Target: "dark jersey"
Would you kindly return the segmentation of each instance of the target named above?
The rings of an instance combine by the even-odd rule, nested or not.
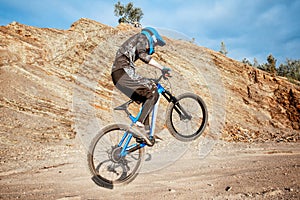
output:
[[[112,72],[122,68],[135,67],[134,63],[137,59],[141,59],[144,63],[149,63],[151,59],[151,57],[148,53],[148,40],[146,36],[142,34],[138,34],[134,35],[124,42],[117,52],[116,55],[114,63],[112,68]]]
[[[149,124],[149,114],[153,108],[159,97],[156,86],[153,82],[148,79],[142,77],[135,73],[135,67],[134,62],[139,59],[146,63],[149,63],[152,57],[148,54],[149,50],[149,46],[147,37],[143,34],[139,33],[131,37],[126,41],[122,45],[117,52],[115,60],[112,69],[112,80],[116,87],[130,98],[135,101],[139,103],[143,103],[144,107],[140,116],[139,121],[147,125]]]

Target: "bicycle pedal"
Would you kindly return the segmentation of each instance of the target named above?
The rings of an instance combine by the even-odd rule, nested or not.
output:
[[[150,143],[146,143],[148,142],[143,138],[136,138],[136,142],[142,144],[144,143],[145,144],[150,147],[152,147],[155,143],[155,139],[156,138],[153,137],[149,138]]]
[[[145,140],[142,138],[136,138],[136,142],[139,143],[145,143]]]

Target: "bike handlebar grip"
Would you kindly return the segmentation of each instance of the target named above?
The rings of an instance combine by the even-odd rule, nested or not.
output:
[[[168,78],[166,77],[171,77],[170,73],[171,71],[171,69],[166,67],[164,67],[161,71],[164,79]]]

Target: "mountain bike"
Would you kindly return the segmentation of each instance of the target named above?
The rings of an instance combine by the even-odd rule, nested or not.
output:
[[[101,129],[91,142],[87,156],[89,169],[92,175],[92,180],[99,186],[107,188],[112,188],[115,186],[127,183],[135,179],[142,164],[146,145],[146,142],[140,139],[143,136],[132,128],[138,120],[143,108],[142,105],[137,115],[135,116],[129,112],[128,107],[134,101],[130,100],[129,101],[113,109],[123,111],[124,111],[130,120],[130,124],[112,124]],[[156,84],[159,95],[159,99],[152,110],[150,126],[150,137],[154,138],[156,120],[160,97],[162,96],[169,102],[166,113],[166,126],[172,136],[181,141],[186,142],[192,141],[198,138],[204,131],[207,123],[208,117],[207,107],[202,99],[198,95],[191,93],[184,93],[176,97],[173,95],[159,83],[162,78],[168,79],[162,75],[157,79],[152,79]]]

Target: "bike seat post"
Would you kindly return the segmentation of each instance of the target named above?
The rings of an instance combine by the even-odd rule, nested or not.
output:
[[[133,115],[129,112],[128,108],[131,103],[133,103],[132,99],[131,101],[130,99],[125,105],[125,110],[124,110],[125,112],[128,116],[129,117]]]
[[[131,114],[128,110],[127,108],[124,110],[127,115],[130,116]]]

